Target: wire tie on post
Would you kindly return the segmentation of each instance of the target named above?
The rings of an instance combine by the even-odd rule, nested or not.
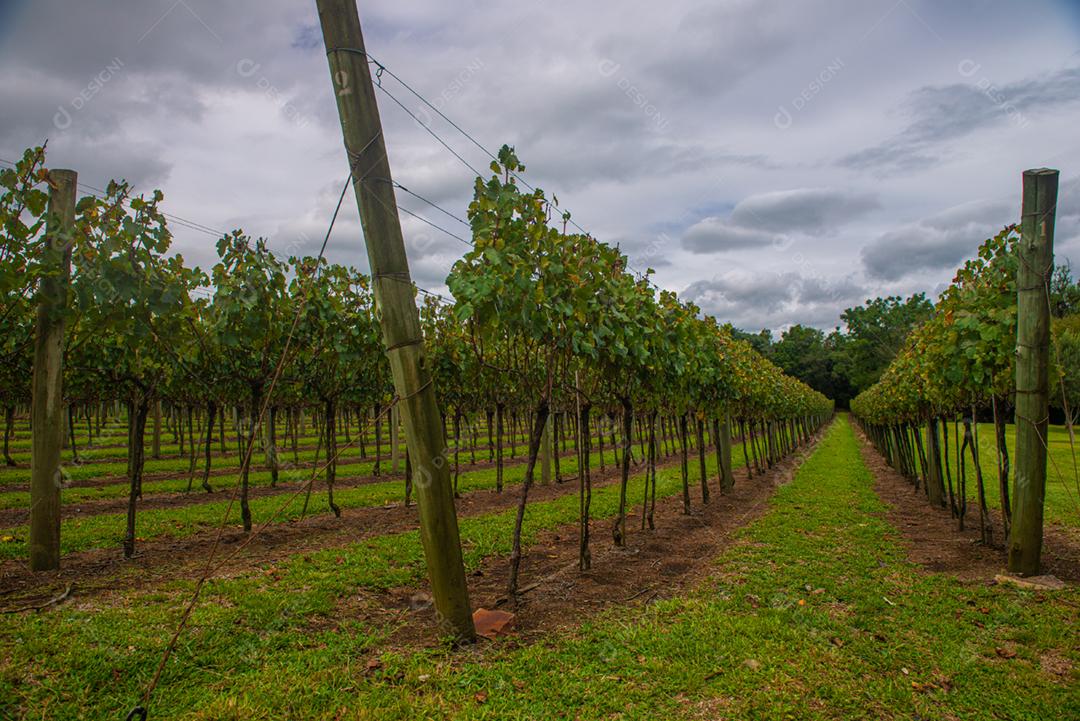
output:
[[[386,352],[388,353],[395,350],[406,347],[416,345],[422,345],[424,342],[423,338],[419,338],[400,342],[387,347]]]
[[[412,393],[405,396],[399,397],[395,400],[395,403],[406,401],[418,395],[430,386],[433,382],[433,378],[430,378]]]

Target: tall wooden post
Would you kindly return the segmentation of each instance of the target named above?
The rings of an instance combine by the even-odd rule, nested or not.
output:
[[[162,419],[162,411],[160,399],[155,399],[153,406],[153,420],[152,443],[152,457],[155,459],[161,459],[161,441]]]
[[[553,447],[552,438],[552,431],[553,415],[549,415],[545,424],[542,435],[540,451],[541,477],[541,483],[544,485],[550,484],[552,477]]]
[[[1048,397],[1048,375],[1050,323],[1048,285],[1053,269],[1053,241],[1059,174],[1057,170],[1035,169],[1023,173],[1023,198],[1017,284],[1016,408],[1015,506],[1008,542],[1008,568],[1010,572],[1025,575],[1037,575],[1040,569],[1047,457]]]
[[[391,472],[396,474],[399,470],[400,454],[399,449],[400,411],[394,406],[389,413],[390,425],[391,459]]]
[[[60,564],[60,530],[61,450],[64,436],[63,373],[63,357],[65,318],[67,306],[78,173],[71,170],[54,170],[49,172],[50,190],[45,247],[42,252],[43,275],[38,290],[31,400],[32,446],[30,496],[30,529],[29,536],[30,566],[33,571],[56,570]]]
[[[372,284],[413,471],[420,522],[420,530],[434,602],[442,628],[460,641],[472,641],[475,635],[465,577],[458,528],[440,416],[416,306],[378,109],[355,0],[316,0],[337,104],[372,276]]]

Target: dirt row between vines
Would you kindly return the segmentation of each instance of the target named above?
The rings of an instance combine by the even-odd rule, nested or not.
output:
[[[126,463],[126,447],[122,444],[78,446],[79,461],[65,460],[68,465],[87,465],[117,463]],[[176,451],[164,452],[155,458],[149,451],[150,447],[149,441],[146,446],[146,461],[188,461],[191,455],[186,452],[182,454]],[[237,440],[227,441],[227,450],[223,453],[216,438],[212,444],[211,459],[237,457]],[[317,446],[315,442],[306,442],[297,445],[297,452],[314,451]],[[292,453],[292,447],[287,443],[279,443],[280,456],[284,456]],[[196,453],[197,461],[201,462],[205,459],[204,446],[200,444]],[[29,470],[30,466],[29,462],[18,462],[13,466],[3,466],[7,468],[19,468]],[[97,455],[105,451],[112,453],[118,451],[125,455]],[[17,455],[29,454],[29,448],[15,451]],[[349,443],[340,438],[339,445],[350,445],[355,443],[355,439]],[[383,442],[384,447],[390,445],[385,438]],[[66,446],[63,450],[70,453],[70,448]],[[258,448],[255,455],[262,455]],[[374,442],[370,441],[368,446],[374,446]],[[358,453],[360,446],[356,446]]]
[[[529,589],[520,595],[516,605],[507,598],[509,556],[501,555],[488,557],[467,580],[472,607],[505,610],[514,613],[508,639],[511,644],[528,645],[554,630],[578,626],[585,620],[613,606],[644,606],[666,598],[675,597],[717,573],[716,559],[733,543],[734,533],[765,514],[775,491],[792,480],[799,467],[814,452],[830,423],[805,445],[764,473],[748,480],[744,469],[739,469],[734,488],[723,496],[714,482],[710,503],[703,504],[691,471],[692,511],[685,515],[681,493],[657,501],[654,530],[641,530],[641,504],[628,510],[626,547],[615,547],[612,538],[613,519],[594,521],[591,526],[591,570],[580,572],[578,565],[578,523],[542,532],[522,555],[519,589]],[[339,605],[339,619],[367,619],[374,624],[398,625],[388,640],[372,650],[373,655],[395,648],[433,647],[440,642],[433,630],[437,620],[425,584],[354,595]],[[313,627],[333,626],[335,622],[319,619]]]
[[[853,423],[864,461],[875,479],[874,490],[889,507],[886,516],[903,537],[910,560],[930,572],[948,573],[962,581],[992,583],[995,575],[1005,573],[1006,561],[1004,534],[999,511],[990,508],[995,545],[985,545],[980,540],[978,506],[969,502],[964,531],[960,531],[948,508],[933,508],[921,490],[916,492],[912,483],[890,466],[857,426]],[[1080,582],[1080,534],[1077,530],[1048,524],[1044,530],[1043,573],[1050,574],[1070,583]]]
[[[225,475],[236,475],[239,471],[240,455],[230,451],[223,456],[213,456],[209,477],[213,478]],[[128,482],[127,476],[114,474],[70,481],[65,485],[70,488],[85,488],[124,484]],[[373,463],[376,459],[375,455],[359,456],[359,447],[341,443],[338,447],[339,453],[344,449],[353,451],[348,455],[340,455],[337,462],[339,467],[364,463]],[[279,450],[279,471],[283,473],[297,469],[310,469],[315,466],[316,461],[302,461],[295,463],[289,460],[292,448],[284,447]],[[188,478],[189,472],[185,470],[173,471],[144,471],[143,481],[152,481]],[[16,482],[0,484],[0,491],[29,491],[29,480],[20,483]],[[126,463],[126,457],[108,460],[96,459],[88,463],[66,462],[66,466],[83,467],[100,463]],[[204,456],[197,456],[194,478],[201,479],[204,466]],[[264,463],[252,462],[251,472],[270,472],[270,467]],[[30,471],[30,466],[26,463],[3,467]],[[227,460],[231,458],[235,459],[236,465],[214,464],[213,460]],[[480,455],[489,450],[489,445],[483,444],[476,447],[475,452]],[[526,442],[519,440],[517,446],[519,459],[524,452]],[[391,454],[385,453],[377,458],[384,463],[391,462]],[[264,452],[258,449],[253,452],[253,461],[264,457]],[[470,449],[463,447],[460,454],[471,456]],[[302,451],[314,451],[315,446],[297,448]],[[175,460],[188,460],[188,455]],[[401,464],[405,463],[402,449]],[[325,460],[319,460],[319,465],[325,464]],[[147,460],[157,460],[147,456]],[[163,456],[161,460],[170,460]]]
[[[229,483],[225,485],[218,483],[212,494],[201,489],[201,475],[198,471],[190,492],[169,492],[147,493],[137,502],[137,511],[164,509],[176,509],[227,499],[239,481],[239,467],[212,469],[211,478],[229,477]],[[298,484],[306,484],[315,463],[306,462],[299,465],[283,464],[279,471],[282,480],[274,487],[261,483],[249,487],[249,499],[294,493]],[[105,514],[126,512],[128,500],[126,496],[112,498],[62,502],[62,518],[82,518]],[[397,472],[389,471],[390,456],[380,457],[386,466],[378,476],[372,474],[339,476],[335,481],[335,490],[343,490],[370,484],[396,480],[404,482],[404,463],[403,456]],[[29,508],[0,508],[0,528],[9,528],[27,524],[29,520]],[[496,461],[484,459],[471,463],[462,459],[460,473],[493,469]],[[144,475],[144,482],[188,479],[186,471]],[[126,477],[118,480],[93,479],[70,484],[71,488],[100,486],[127,483]],[[523,467],[526,459],[521,452],[512,457],[504,456],[503,463],[505,471]],[[374,457],[365,458],[338,459],[338,468],[347,470],[350,465],[374,462]],[[325,489],[324,474],[320,472],[313,490]],[[560,451],[559,458],[569,458],[577,452],[572,448],[564,452]],[[252,472],[269,472],[267,467],[252,465]],[[742,442],[740,436],[732,439],[733,444]],[[319,466],[321,471],[326,461],[322,461]],[[19,490],[28,491],[28,488],[20,486]]]
[[[213,493],[205,492],[201,487],[201,476],[197,474],[191,492],[170,492],[148,493],[137,502],[137,511],[160,509],[175,509],[228,499],[239,482],[239,467],[212,472],[211,477],[229,476],[230,482],[226,485],[218,484]],[[314,467],[312,463],[280,468],[281,479],[276,487],[263,484],[249,486],[250,499],[295,493],[298,486],[306,484]],[[128,500],[126,496],[114,498],[63,502],[62,518],[81,518],[110,513],[126,512]],[[389,481],[400,481],[404,484],[404,459],[400,463],[398,472],[389,472],[389,457],[384,457],[387,467],[379,476],[370,475],[340,476],[335,480],[335,491]],[[12,527],[29,523],[29,508],[8,508],[0,510],[0,528]],[[465,473],[494,468],[496,462],[483,459],[474,464],[462,462],[460,472]],[[524,466],[525,460],[519,452],[513,459],[504,456],[504,470],[508,471]],[[172,473],[160,478],[145,476],[144,481],[187,479],[187,473]],[[357,463],[367,463],[375,459],[338,459],[338,469]],[[325,490],[325,473],[319,472],[313,491]],[[264,472],[269,470],[261,466],[252,466],[252,472]],[[576,452],[572,450],[560,454],[560,458],[572,457]],[[289,479],[300,471],[301,479]],[[325,461],[318,466],[321,472]],[[91,485],[84,482],[81,487]]]
[[[81,460],[84,454],[91,454],[89,458],[83,459],[83,463],[113,463],[126,462],[126,435],[115,436],[117,442],[81,444],[76,446]],[[212,442],[211,458],[235,455],[237,444],[246,442],[246,437],[226,436],[227,451],[221,453],[219,438],[215,435]],[[305,441],[297,444],[297,451],[314,451],[317,445],[317,437],[309,434],[299,437]],[[147,460],[187,460],[190,456],[186,453],[182,454],[176,451],[169,451],[153,459],[147,452]],[[358,452],[360,447],[356,436],[351,436],[348,441],[339,430],[338,447],[348,445],[355,446]],[[292,452],[291,439],[279,437],[279,447],[282,455]],[[197,458],[204,459],[205,434],[201,433],[198,440]],[[485,450],[490,446],[485,443],[481,446],[482,439],[486,438],[486,430],[477,433],[478,444],[476,450]],[[103,451],[121,451],[124,455],[98,457],[93,454]],[[30,447],[10,449],[16,455],[30,453]],[[12,441],[28,441],[30,435],[28,430]],[[366,445],[372,448],[375,444],[374,434],[369,432]],[[384,447],[388,447],[390,443],[388,432],[384,432],[381,442]],[[525,434],[518,434],[518,446],[528,443]],[[10,468],[29,468],[29,463],[16,463],[16,466],[3,466]],[[145,449],[152,448],[149,436],[145,442]],[[168,445],[178,445],[176,441],[170,441]],[[63,450],[70,452],[70,448],[65,446]],[[509,443],[509,435],[504,442]]]
[[[150,587],[176,580],[197,578],[202,572],[218,532],[216,526],[181,539],[166,537],[140,542],[134,559],[124,560],[119,547],[94,549],[67,554],[62,558],[61,569],[55,572],[31,573],[23,560],[0,561],[0,595],[6,605],[29,605],[37,600],[46,601],[70,587],[73,595],[82,598],[133,587]],[[382,506],[343,509],[339,519],[319,508],[319,513],[300,521],[272,523],[213,577],[219,578],[242,574],[257,564],[276,561],[288,556],[348,545],[375,537],[408,531],[417,528],[417,512],[415,504],[405,507],[402,501]],[[508,485],[502,494],[490,489],[468,492],[456,501],[458,515],[463,518],[499,512],[517,506],[520,484]],[[560,484],[534,485],[530,493],[530,502],[546,501],[578,491],[576,480],[568,480]],[[225,526],[217,558],[225,558],[247,537],[236,523],[240,509],[238,502],[232,513],[233,524]],[[609,463],[604,473],[593,470],[593,489],[619,482],[619,469]],[[674,467],[680,460],[676,453],[658,463],[658,469]],[[745,472],[737,470],[737,485],[745,480]],[[632,466],[632,473],[642,473],[644,465]],[[710,479],[714,492],[718,493],[715,477]],[[292,503],[299,504],[304,500],[301,493]],[[230,494],[213,494],[220,499]],[[281,492],[297,492],[295,487]]]

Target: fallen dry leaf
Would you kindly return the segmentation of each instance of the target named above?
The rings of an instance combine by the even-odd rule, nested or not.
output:
[[[515,617],[513,613],[497,610],[490,610],[483,608],[478,608],[473,614],[473,619],[477,634],[485,638],[494,639],[510,625]]]

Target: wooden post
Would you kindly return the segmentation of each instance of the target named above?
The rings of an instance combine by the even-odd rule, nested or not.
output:
[[[1038,575],[1040,568],[1047,458],[1049,333],[1050,327],[1048,285],[1053,269],[1053,242],[1059,174],[1057,170],[1037,169],[1024,172],[1017,294],[1016,405],[1015,507],[1008,542],[1008,568],[1010,572],[1025,575]]]
[[[390,410],[389,416],[390,428],[391,460],[391,472],[395,474],[399,471],[399,442],[398,435],[400,418],[398,409],[395,407]]]
[[[552,420],[553,416],[549,415],[545,424],[543,432],[540,450],[541,476],[541,482],[544,486],[551,482],[552,474]]]
[[[153,421],[152,444],[152,457],[159,460],[161,456],[161,440],[162,412],[160,399],[155,399],[153,407]]]
[[[399,219],[378,109],[355,0],[316,0],[324,40],[372,276],[372,285],[413,471],[422,540],[434,603],[441,627],[461,642],[476,639],[467,589],[441,419],[423,338]]]
[[[46,231],[46,243],[42,258],[44,274],[39,284],[35,334],[31,408],[32,440],[29,549],[31,571],[58,570],[60,563],[60,532],[61,450],[64,436],[63,363],[65,316],[67,310],[77,185],[77,172],[70,170],[54,170],[49,173],[50,191]]]

